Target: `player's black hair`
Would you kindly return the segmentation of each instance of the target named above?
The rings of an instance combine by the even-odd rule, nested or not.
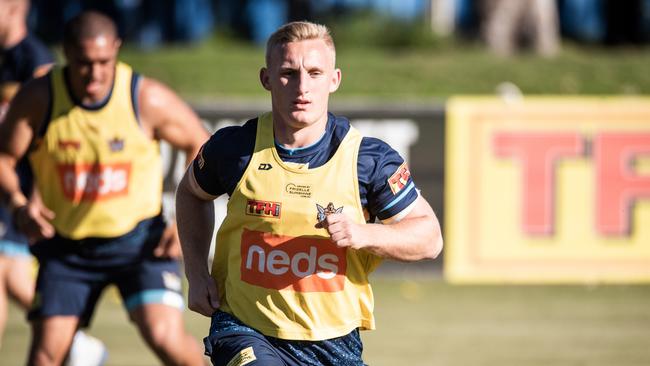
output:
[[[85,11],[68,20],[64,27],[64,32],[63,43],[64,47],[76,47],[80,45],[83,40],[95,38],[102,35],[115,38],[118,38],[117,28],[113,20],[107,16],[97,11]]]

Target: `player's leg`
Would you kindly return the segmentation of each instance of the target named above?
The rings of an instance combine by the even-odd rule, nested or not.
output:
[[[73,338],[79,323],[79,318],[76,316],[49,316],[37,319],[32,321],[32,341],[30,347],[28,361],[28,366],[57,366],[63,364],[72,343]]]
[[[86,326],[91,318],[96,304],[102,291],[106,284],[101,272],[93,270],[83,262],[83,258],[71,249],[79,246],[70,246],[60,239],[54,239],[34,245],[32,249],[40,263],[36,285],[36,290],[31,308],[28,314],[28,318],[32,324],[32,339],[28,361],[28,365],[62,365],[66,359],[72,345],[74,336],[80,326]],[[84,365],[93,366],[101,364],[100,362],[83,362]]]
[[[203,353],[197,342],[185,329],[181,310],[171,306],[163,304],[150,303],[139,306],[130,311],[131,318],[136,324],[142,336],[146,342],[162,361],[167,365],[204,365]]]
[[[0,348],[2,347],[2,343],[4,331],[6,324],[8,313],[8,293],[6,285],[6,281],[8,262],[7,258],[1,255],[0,256]]]
[[[16,256],[8,260],[8,272],[6,278],[6,283],[8,294],[26,311],[30,309],[34,296],[35,286],[35,282],[32,271],[34,263],[31,256]]]
[[[148,345],[166,365],[204,365],[203,353],[197,341],[186,331],[182,314],[184,307],[180,264],[177,260],[156,258],[152,253],[159,241],[165,226],[159,217],[144,222],[128,235],[120,239],[116,245],[125,248],[137,248],[137,256],[138,264],[126,266],[112,277],[112,281],[118,286],[126,308],[132,321],[136,324],[140,333]]]
[[[27,310],[29,307],[33,298],[34,286],[34,280],[31,271],[32,260],[28,250],[27,243],[21,243],[0,238],[0,347],[2,343],[2,337],[6,323],[8,312],[8,305],[9,299],[15,299],[23,309]]]

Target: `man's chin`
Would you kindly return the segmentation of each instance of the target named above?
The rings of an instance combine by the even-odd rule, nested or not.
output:
[[[304,124],[308,125],[313,123],[316,119],[316,115],[317,114],[312,111],[301,110],[297,110],[290,113],[290,118],[296,123]]]
[[[100,95],[105,88],[100,84],[90,84],[92,85],[88,85],[85,87],[85,91],[86,95],[91,96],[96,96]]]

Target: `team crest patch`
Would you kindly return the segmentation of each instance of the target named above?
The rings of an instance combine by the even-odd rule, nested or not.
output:
[[[327,206],[325,207],[322,206],[318,204],[316,204],[318,212],[317,217],[318,222],[322,222],[325,218],[331,214],[338,213],[342,213],[343,209],[343,206],[336,208],[332,202],[329,202]]]
[[[256,360],[256,358],[253,347],[248,347],[242,350],[231,359],[226,366],[243,366],[248,364]]]
[[[407,162],[403,162],[398,168],[395,172],[387,181],[393,194],[395,195],[401,191],[406,185],[411,174],[408,167]]]
[[[111,152],[118,152],[123,150],[124,148],[124,139],[121,139],[117,137],[116,137],[108,141]]]

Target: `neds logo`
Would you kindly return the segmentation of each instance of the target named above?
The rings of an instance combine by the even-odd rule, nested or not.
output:
[[[61,184],[65,197],[74,202],[85,201],[98,201],[128,194],[128,185],[131,166],[129,163],[120,163],[116,164],[62,164],[58,166]]]
[[[299,292],[335,292],[343,290],[344,284],[344,276],[347,265],[345,249],[336,247],[327,239],[285,236],[244,229],[242,234],[241,257],[241,277],[243,281],[253,285],[276,290],[287,289]]]

